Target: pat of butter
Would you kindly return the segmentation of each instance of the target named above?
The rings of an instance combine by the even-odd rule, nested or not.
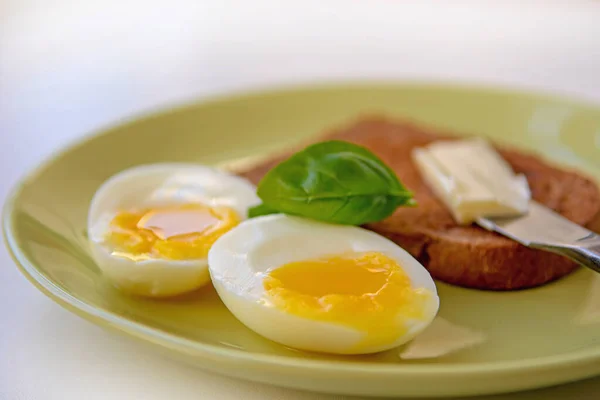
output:
[[[412,156],[423,177],[433,191],[448,207],[456,221],[461,224],[468,224],[480,217],[516,216],[526,213],[531,196],[528,184],[525,176],[515,174],[508,163],[501,157],[487,141],[478,138],[462,140],[435,142],[426,147],[414,149]]]

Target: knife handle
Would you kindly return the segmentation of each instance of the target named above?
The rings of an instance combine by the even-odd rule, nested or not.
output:
[[[531,247],[549,251],[560,254],[569,258],[580,264],[600,273],[600,236],[594,235],[581,241],[581,244],[551,244],[553,245],[547,244],[532,243]]]

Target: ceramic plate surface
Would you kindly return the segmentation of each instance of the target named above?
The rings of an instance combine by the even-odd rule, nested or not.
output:
[[[64,150],[26,177],[10,196],[4,214],[5,238],[22,272],[43,292],[66,308],[99,325],[121,331],[196,366],[233,376],[282,386],[334,393],[387,396],[454,396],[506,392],[561,383],[600,374],[600,285],[598,275],[582,269],[559,281],[537,289],[506,293],[484,292],[439,284],[442,318],[480,336],[479,344],[434,359],[400,359],[401,348],[370,356],[347,357],[310,354],[287,349],[250,332],[227,311],[211,287],[171,301],[159,301],[129,297],[112,288],[90,257],[85,235],[86,215],[92,195],[102,182],[115,173],[138,164],[161,162],[191,162],[218,164],[267,154],[327,129],[348,123],[363,113],[378,113],[411,118],[429,125],[487,137],[534,151],[600,179],[600,108],[556,97],[486,89],[428,84],[367,84],[274,91],[224,98],[150,115],[108,130]]]

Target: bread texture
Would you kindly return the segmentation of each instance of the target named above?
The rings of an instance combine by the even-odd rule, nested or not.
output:
[[[348,126],[317,137],[313,142],[334,139],[342,140],[361,145],[371,150],[395,171],[400,179],[415,195],[419,206],[413,208],[401,207],[391,216],[383,221],[366,225],[370,229],[394,241],[408,251],[423,264],[435,279],[459,286],[489,290],[513,290],[539,286],[565,276],[577,268],[576,264],[568,259],[558,255],[525,247],[512,240],[473,225],[463,226],[458,225],[442,202],[435,196],[421,177],[411,158],[411,150],[441,139],[453,139],[459,136],[417,125],[411,122],[391,120],[383,117],[375,116],[362,118]],[[579,173],[550,165],[539,157],[512,149],[495,147],[517,173],[522,173],[527,177],[534,199],[561,214],[575,223],[593,228],[600,228],[600,192],[594,182]],[[268,170],[289,156],[291,152],[275,157],[240,174],[257,184]]]

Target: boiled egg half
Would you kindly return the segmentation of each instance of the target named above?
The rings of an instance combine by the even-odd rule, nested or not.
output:
[[[88,233],[93,257],[100,268],[118,287],[133,294],[157,297],[173,296],[196,289],[210,281],[207,263],[208,251],[215,241],[246,218],[248,208],[259,203],[254,186],[244,179],[209,167],[186,164],[155,164],[135,167],[117,174],[104,183],[94,195],[88,214]]]
[[[209,268],[213,284],[225,305],[242,323],[262,336],[284,345],[303,350],[342,354],[363,354],[383,351],[400,345],[410,340],[431,323],[439,309],[439,300],[433,279],[423,266],[398,245],[375,233],[358,227],[335,225],[280,214],[260,217],[246,221],[219,238],[209,251]]]

